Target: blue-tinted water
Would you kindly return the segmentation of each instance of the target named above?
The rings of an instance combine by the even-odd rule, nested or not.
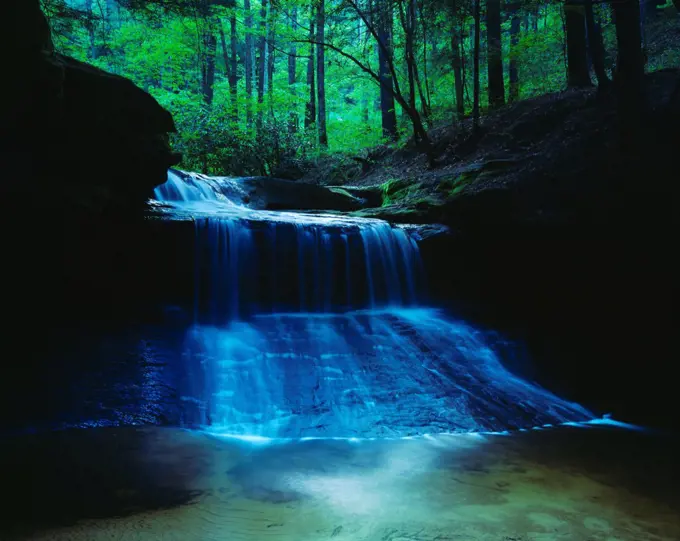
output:
[[[505,367],[490,336],[426,306],[426,290],[417,242],[404,230],[378,220],[349,219],[341,216],[255,211],[226,200],[218,180],[172,174],[168,183],[156,190],[156,196],[192,215],[196,230],[196,298],[193,328],[187,333],[184,355],[185,378],[181,398],[194,406],[185,421],[225,433],[269,437],[376,437],[462,431],[498,431],[590,419],[591,413],[515,376]]]
[[[221,327],[195,326],[186,339],[193,381],[200,384],[186,392],[200,401],[202,418],[199,423],[227,433],[290,438],[306,436],[378,437],[461,431],[498,431],[590,418],[586,411],[516,377],[507,370],[484,334],[460,322],[452,321],[435,310],[419,308],[392,309],[335,314],[307,313],[261,315]]]
[[[417,243],[406,232],[379,221],[327,223],[290,220],[297,215],[283,216],[291,221],[283,221],[279,215],[276,220],[262,221],[228,217],[197,217],[195,221],[197,238],[197,265],[199,269],[196,286],[197,320],[202,323],[223,324],[258,313],[289,312],[339,312],[361,308],[414,306],[423,295],[423,278]]]

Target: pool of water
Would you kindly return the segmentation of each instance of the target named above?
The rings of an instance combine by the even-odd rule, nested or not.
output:
[[[677,439],[614,427],[586,425],[516,433],[508,436],[469,434],[374,440],[306,440],[246,442],[200,432],[166,428],[110,428],[65,431],[38,436],[23,436],[4,441],[0,453],[0,469],[6,494],[0,531],[2,540],[103,541],[175,540],[180,541],[244,540],[429,541],[454,540],[477,541],[677,541],[680,537]]]

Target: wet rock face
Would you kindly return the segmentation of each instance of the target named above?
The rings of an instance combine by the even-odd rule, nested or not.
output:
[[[138,88],[130,81],[53,52],[48,26],[37,1],[30,0],[2,5],[2,48],[9,56],[3,71],[4,91],[8,97],[0,106],[0,155],[5,168],[1,187],[6,205],[11,209],[16,201],[30,198],[33,205],[47,208],[66,205],[70,210],[99,213],[125,209],[142,205],[155,186],[165,181],[167,168],[178,162],[178,157],[168,147],[167,134],[176,130],[172,118],[150,95]]]

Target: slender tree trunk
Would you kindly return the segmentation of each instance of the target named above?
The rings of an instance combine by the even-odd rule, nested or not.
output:
[[[537,5],[533,10],[533,12],[530,18],[531,18],[532,25],[532,29],[534,33],[537,33],[539,29],[538,25],[540,14],[540,5]]]
[[[605,88],[610,85],[610,81],[607,75],[605,65],[605,52],[602,35],[598,24],[595,19],[592,0],[584,0],[585,15],[588,41],[588,48],[594,71],[600,88]]]
[[[258,136],[262,136],[263,120],[263,109],[266,79],[266,64],[267,42],[266,36],[267,30],[267,14],[268,0],[262,0],[260,14],[258,49],[257,70],[257,99],[258,107],[256,117],[256,128]]]
[[[310,15],[309,19],[310,31],[309,35],[310,47],[310,51],[307,68],[307,82],[309,93],[309,98],[306,105],[305,124],[305,129],[310,130],[316,123],[316,108],[315,59],[315,54],[316,48],[314,44],[316,41],[315,14],[314,0],[311,0],[310,7]]]
[[[612,4],[616,28],[618,51],[618,56],[614,80],[616,86],[623,141],[624,146],[634,149],[636,140],[643,135],[640,132],[642,127],[645,96],[644,79],[644,58],[641,46],[640,9],[638,0],[627,0]]]
[[[487,0],[486,4],[487,8],[487,41],[488,61],[487,65],[488,73],[488,95],[489,107],[493,108],[504,105],[505,101],[504,76],[502,57],[501,9],[501,0]]]
[[[588,68],[588,61],[586,39],[586,22],[584,6],[572,0],[567,0],[564,5],[564,10],[566,30],[567,54],[567,83],[569,88],[582,88],[592,86]]]
[[[238,104],[238,48],[237,25],[236,13],[232,12],[230,19],[230,63],[229,78],[230,92],[232,107],[232,117],[234,122],[238,122],[239,117]],[[232,7],[235,8],[236,1]]]
[[[423,75],[425,91],[424,99],[423,112],[425,119],[429,121],[431,114],[431,103],[432,89],[429,74],[428,48],[429,38],[429,28],[427,24],[427,18],[425,12],[424,2],[420,4],[420,14],[423,37]],[[436,57],[436,39],[432,41],[433,57]],[[417,83],[418,83],[422,100],[423,96],[422,88],[418,77]]]
[[[250,0],[244,0],[245,22],[245,48],[244,61],[245,75],[246,97],[246,122],[248,127],[251,127],[253,123],[253,110],[252,106],[253,90],[253,78],[254,58],[253,50],[254,46],[252,33],[253,25],[253,19]]]
[[[274,119],[274,86],[273,81],[275,69],[275,53],[276,33],[275,29],[276,13],[273,2],[270,7],[270,11],[268,25],[267,40],[268,44],[267,65],[267,88],[269,107],[269,117]]]
[[[423,117],[426,122],[429,122],[430,114],[430,109],[429,100],[423,89],[423,87],[417,66],[417,63],[414,62],[414,74],[416,85],[421,103],[421,108]]]
[[[232,61],[229,48],[227,46],[226,38],[222,21],[219,24],[219,32],[223,61],[230,88],[230,118],[233,123],[237,122],[238,118],[237,110],[236,93],[235,85],[236,83],[232,67]]]
[[[408,98],[409,107],[416,109],[415,61],[414,54],[414,37],[415,17],[414,0],[406,0],[407,4],[406,9],[404,14],[403,0],[399,2],[400,17],[405,36],[405,58],[407,70],[409,91]],[[418,137],[414,128],[414,139],[418,142]]]
[[[95,19],[93,9],[93,0],[85,0],[84,8],[88,16],[87,24],[87,28],[89,41],[89,45],[88,56],[90,60],[94,60],[98,57],[96,44],[95,23]],[[27,1],[25,0],[17,0],[20,1]]]
[[[474,40],[473,63],[474,79],[473,102],[473,131],[478,134],[480,126],[480,51],[481,13],[481,0],[474,0]]]
[[[509,62],[509,101],[514,102],[519,99],[520,91],[519,65],[517,57],[521,28],[521,20],[519,16],[519,4],[513,3],[507,7],[511,13],[510,36],[511,46]]]
[[[464,83],[462,70],[463,66],[463,59],[461,49],[460,25],[454,24],[451,35],[452,57],[452,64],[454,75],[454,81],[456,105],[456,112],[458,121],[463,121],[465,112],[464,93]]]
[[[317,79],[318,101],[318,123],[319,143],[322,148],[328,148],[327,122],[326,101],[325,74],[325,47],[319,46],[317,49]],[[317,26],[318,40],[321,44],[325,42],[325,0],[318,0],[317,9]]]
[[[296,88],[297,78],[297,48],[295,42],[293,42],[290,47],[288,58],[288,82],[291,94],[295,99],[297,96]],[[290,112],[288,125],[289,129],[289,133],[293,134],[297,132],[298,128],[298,115],[294,107]],[[297,30],[297,7],[293,7],[291,15],[291,23],[294,31]]]
[[[208,107],[212,106],[214,95],[214,87],[216,66],[217,40],[214,31],[213,21],[209,19],[206,22],[206,27],[203,31],[203,41],[202,78],[201,84],[204,101]]]
[[[386,3],[380,3],[378,9],[379,10],[377,18],[378,50],[379,71],[380,79],[380,97],[383,137],[394,141],[397,137],[397,123],[393,80],[390,68],[392,50],[392,11]]]

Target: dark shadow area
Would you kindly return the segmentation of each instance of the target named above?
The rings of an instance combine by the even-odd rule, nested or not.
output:
[[[3,508],[3,519],[0,524],[0,537],[27,536],[37,531],[71,525],[81,520],[123,516],[141,512],[169,508],[188,504],[201,494],[194,487],[204,464],[205,450],[192,441],[166,442],[163,430],[150,431],[132,428],[89,430],[72,430],[0,440],[0,476],[8,495]]]

